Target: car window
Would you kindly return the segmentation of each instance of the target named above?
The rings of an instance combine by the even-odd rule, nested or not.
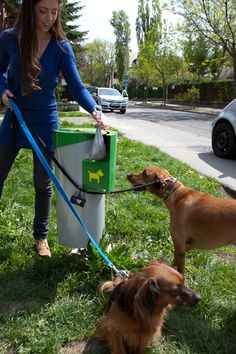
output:
[[[104,88],[100,89],[98,89],[98,94],[100,95],[121,96],[120,92],[114,89]]]
[[[96,91],[96,87],[94,86],[85,86],[85,87],[90,93],[94,93]]]

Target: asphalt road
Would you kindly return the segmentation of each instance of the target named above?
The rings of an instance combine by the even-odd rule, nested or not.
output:
[[[196,169],[202,175],[216,178],[224,186],[236,192],[236,161],[218,158],[213,154],[211,146],[211,123],[214,118],[212,114],[186,112],[177,110],[154,107],[146,107],[130,104],[125,115],[117,112],[105,113],[108,119],[110,126],[115,128],[122,132],[128,138],[141,142],[145,144],[154,146],[167,153],[171,156],[187,164],[192,168]],[[67,118],[69,120],[75,122],[83,122],[83,119]]]
[[[187,164],[191,167],[197,170],[200,174],[218,179],[221,184],[236,192],[236,161],[219,158],[213,154],[211,146],[211,123],[214,118],[212,114],[185,112],[167,109],[143,107],[138,107],[132,104],[128,109],[126,114],[111,113],[107,113],[110,125],[124,133],[127,138],[142,142],[148,145],[152,145],[167,153],[171,156]]]

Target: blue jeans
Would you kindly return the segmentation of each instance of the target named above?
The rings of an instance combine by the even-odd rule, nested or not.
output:
[[[43,239],[47,237],[49,228],[49,223],[51,206],[52,196],[52,187],[51,180],[41,163],[33,151],[33,162],[34,166],[33,173],[33,177],[35,192],[35,214],[33,224],[33,234],[35,239]],[[16,157],[20,149],[16,147],[4,145],[0,145],[0,196],[1,198],[4,183]],[[48,163],[52,166],[52,162],[51,158],[46,158]]]

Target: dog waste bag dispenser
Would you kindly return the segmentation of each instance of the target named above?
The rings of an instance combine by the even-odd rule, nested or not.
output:
[[[103,135],[106,148],[106,159],[98,161],[89,159],[92,143],[95,136],[95,128],[81,128],[77,129],[65,128],[56,130],[55,135],[55,157],[77,184],[87,191],[96,192],[92,194],[78,191],[57,167],[55,172],[65,191],[77,210],[86,227],[93,238],[98,244],[102,235],[105,223],[105,193],[111,192],[114,187],[115,181],[116,155],[117,134],[113,131],[104,131]],[[56,201],[58,234],[59,242],[69,247],[82,248],[87,247],[88,237],[86,233],[58,191],[56,191]],[[96,194],[98,192],[103,194]]]

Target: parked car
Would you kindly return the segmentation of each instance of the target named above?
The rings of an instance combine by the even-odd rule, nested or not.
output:
[[[85,86],[86,89],[92,94],[97,87],[98,86]]]
[[[111,110],[109,111],[119,110],[123,115],[126,111],[127,107],[127,101],[118,90],[112,88],[102,87],[98,87],[93,90],[92,95],[94,98],[97,104],[101,106],[103,110]]]
[[[236,99],[228,104],[214,120],[212,124],[212,148],[216,156],[224,158],[232,158],[236,157]]]

